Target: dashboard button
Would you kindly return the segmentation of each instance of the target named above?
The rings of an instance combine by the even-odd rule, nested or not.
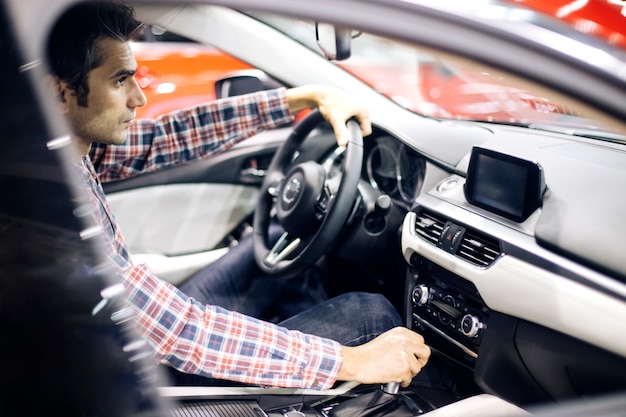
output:
[[[477,337],[479,332],[484,326],[480,320],[475,316],[470,314],[466,314],[461,321],[461,331],[465,336],[470,337]]]
[[[428,302],[429,298],[429,288],[425,285],[419,285],[414,288],[412,296],[413,301],[416,305],[421,306],[425,305]]]

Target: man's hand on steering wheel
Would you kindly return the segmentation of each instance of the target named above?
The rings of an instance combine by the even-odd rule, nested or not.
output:
[[[372,130],[368,109],[355,100],[354,98],[339,90],[327,86],[315,85],[306,85],[308,86],[297,87],[287,90],[287,97],[289,104],[290,111],[294,114],[302,110],[309,108],[317,108],[321,114],[331,125],[335,133],[337,141],[340,146],[345,146],[350,138],[346,123],[351,119],[355,119],[358,123],[363,137],[370,135]]]

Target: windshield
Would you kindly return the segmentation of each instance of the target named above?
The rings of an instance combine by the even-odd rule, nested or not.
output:
[[[352,49],[350,58],[334,63],[368,84],[377,91],[410,110],[429,117],[521,125],[539,129],[550,130],[626,144],[626,138],[611,127],[597,121],[565,102],[551,98],[537,91],[532,91],[520,86],[514,79],[487,67],[474,64],[466,66],[448,59],[400,42],[365,33],[353,32]],[[315,43],[315,22],[291,19],[268,14],[254,13],[254,17],[274,27],[319,54],[324,54]]]

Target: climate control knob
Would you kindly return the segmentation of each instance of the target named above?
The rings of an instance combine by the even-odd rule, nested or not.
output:
[[[417,305],[421,306],[426,304],[428,302],[429,298],[429,288],[425,285],[421,284],[423,285],[417,285],[414,289],[412,295],[413,302]]]
[[[482,322],[475,316],[470,314],[466,314],[461,321],[461,331],[465,336],[470,337],[477,337],[479,332],[484,326]]]

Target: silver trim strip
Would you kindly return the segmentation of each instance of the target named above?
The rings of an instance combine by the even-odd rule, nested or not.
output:
[[[216,387],[194,386],[166,386],[157,388],[160,396],[183,399],[186,398],[211,397],[237,396],[246,395],[301,395],[324,396],[335,396],[344,394],[360,384],[357,382],[344,382],[336,388],[325,390],[303,389],[281,388],[266,388],[257,386],[233,387]]]
[[[471,350],[459,342],[449,336],[443,332],[433,325],[421,318],[417,314],[413,313],[413,318],[430,329],[450,342],[462,350],[463,352],[476,359],[478,358],[478,353]]]
[[[285,246],[284,246],[288,236],[288,232],[284,232],[271,250],[267,255],[265,259],[265,263],[270,267],[274,267],[279,262],[285,259],[289,255],[295,251],[301,242],[301,238],[296,238]]]

